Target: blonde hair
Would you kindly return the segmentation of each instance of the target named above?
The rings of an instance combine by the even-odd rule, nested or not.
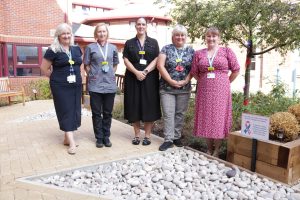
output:
[[[108,25],[104,23],[99,23],[95,26],[94,33],[94,38],[97,39],[97,31],[99,27],[104,26],[105,26],[107,33],[107,40],[109,37],[109,32]]]
[[[55,32],[54,39],[54,40],[50,47],[51,50],[56,53],[62,51],[61,46],[59,40],[59,36],[66,31],[70,31],[71,34],[70,45],[74,45],[74,37],[72,33],[72,29],[70,25],[66,23],[61,23],[63,24],[58,25]]]
[[[216,27],[210,27],[206,30],[205,35],[205,36],[210,33],[215,35],[220,36],[220,32],[218,28]]]

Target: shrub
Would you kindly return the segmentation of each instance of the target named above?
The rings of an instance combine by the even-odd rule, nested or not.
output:
[[[283,141],[287,142],[290,141],[295,140],[298,136],[298,134],[300,130],[297,119],[296,118],[294,115],[288,112],[278,112],[270,116],[270,135],[271,139],[276,139],[276,133],[281,130],[283,130]]]
[[[36,81],[32,81],[29,85],[31,91],[34,90],[36,90],[36,98],[33,93],[31,96],[31,99],[36,99],[34,98],[41,100],[48,99],[52,99],[52,96],[49,83],[49,80],[45,79],[40,79]]]

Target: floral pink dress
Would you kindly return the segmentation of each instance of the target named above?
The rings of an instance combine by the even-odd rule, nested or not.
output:
[[[207,56],[207,49],[199,50],[195,52],[192,65],[191,73],[197,80],[197,93],[195,105],[195,112],[194,133],[195,135],[207,138],[220,139],[226,138],[231,127],[232,117],[232,104],[230,88],[230,84],[228,72],[230,71],[235,72],[239,71],[240,67],[235,54],[230,48],[219,47],[218,51],[212,64],[214,68],[215,78],[207,78],[209,63]]]

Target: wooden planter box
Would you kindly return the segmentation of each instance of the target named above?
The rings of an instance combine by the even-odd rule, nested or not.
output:
[[[259,141],[258,139],[257,145],[256,168],[256,172],[279,181],[289,184],[293,184],[300,180],[300,139],[294,141],[286,143],[282,143],[274,141]],[[239,132],[233,132],[229,134],[227,145],[227,161],[250,170],[251,168],[252,146],[252,139],[241,135]]]

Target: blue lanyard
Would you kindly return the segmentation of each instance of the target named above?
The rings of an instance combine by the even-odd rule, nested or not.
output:
[[[140,39],[137,39],[137,43],[139,50],[140,51],[144,51],[144,46],[142,46],[139,40]],[[142,60],[144,58],[144,54],[141,54]],[[145,45],[145,44],[144,43],[144,45]]]
[[[67,55],[69,59],[70,69],[69,72],[70,70],[70,75],[74,75],[74,69],[72,65],[74,64],[70,63],[70,62],[74,62],[72,59],[71,47],[70,46],[70,51],[66,51],[62,46],[60,46],[61,50]]]
[[[184,61],[182,59],[184,52],[185,48],[183,48],[181,54],[179,55],[176,47],[174,45],[176,56],[177,56],[176,63],[178,59],[178,62],[180,59],[180,63]]]

